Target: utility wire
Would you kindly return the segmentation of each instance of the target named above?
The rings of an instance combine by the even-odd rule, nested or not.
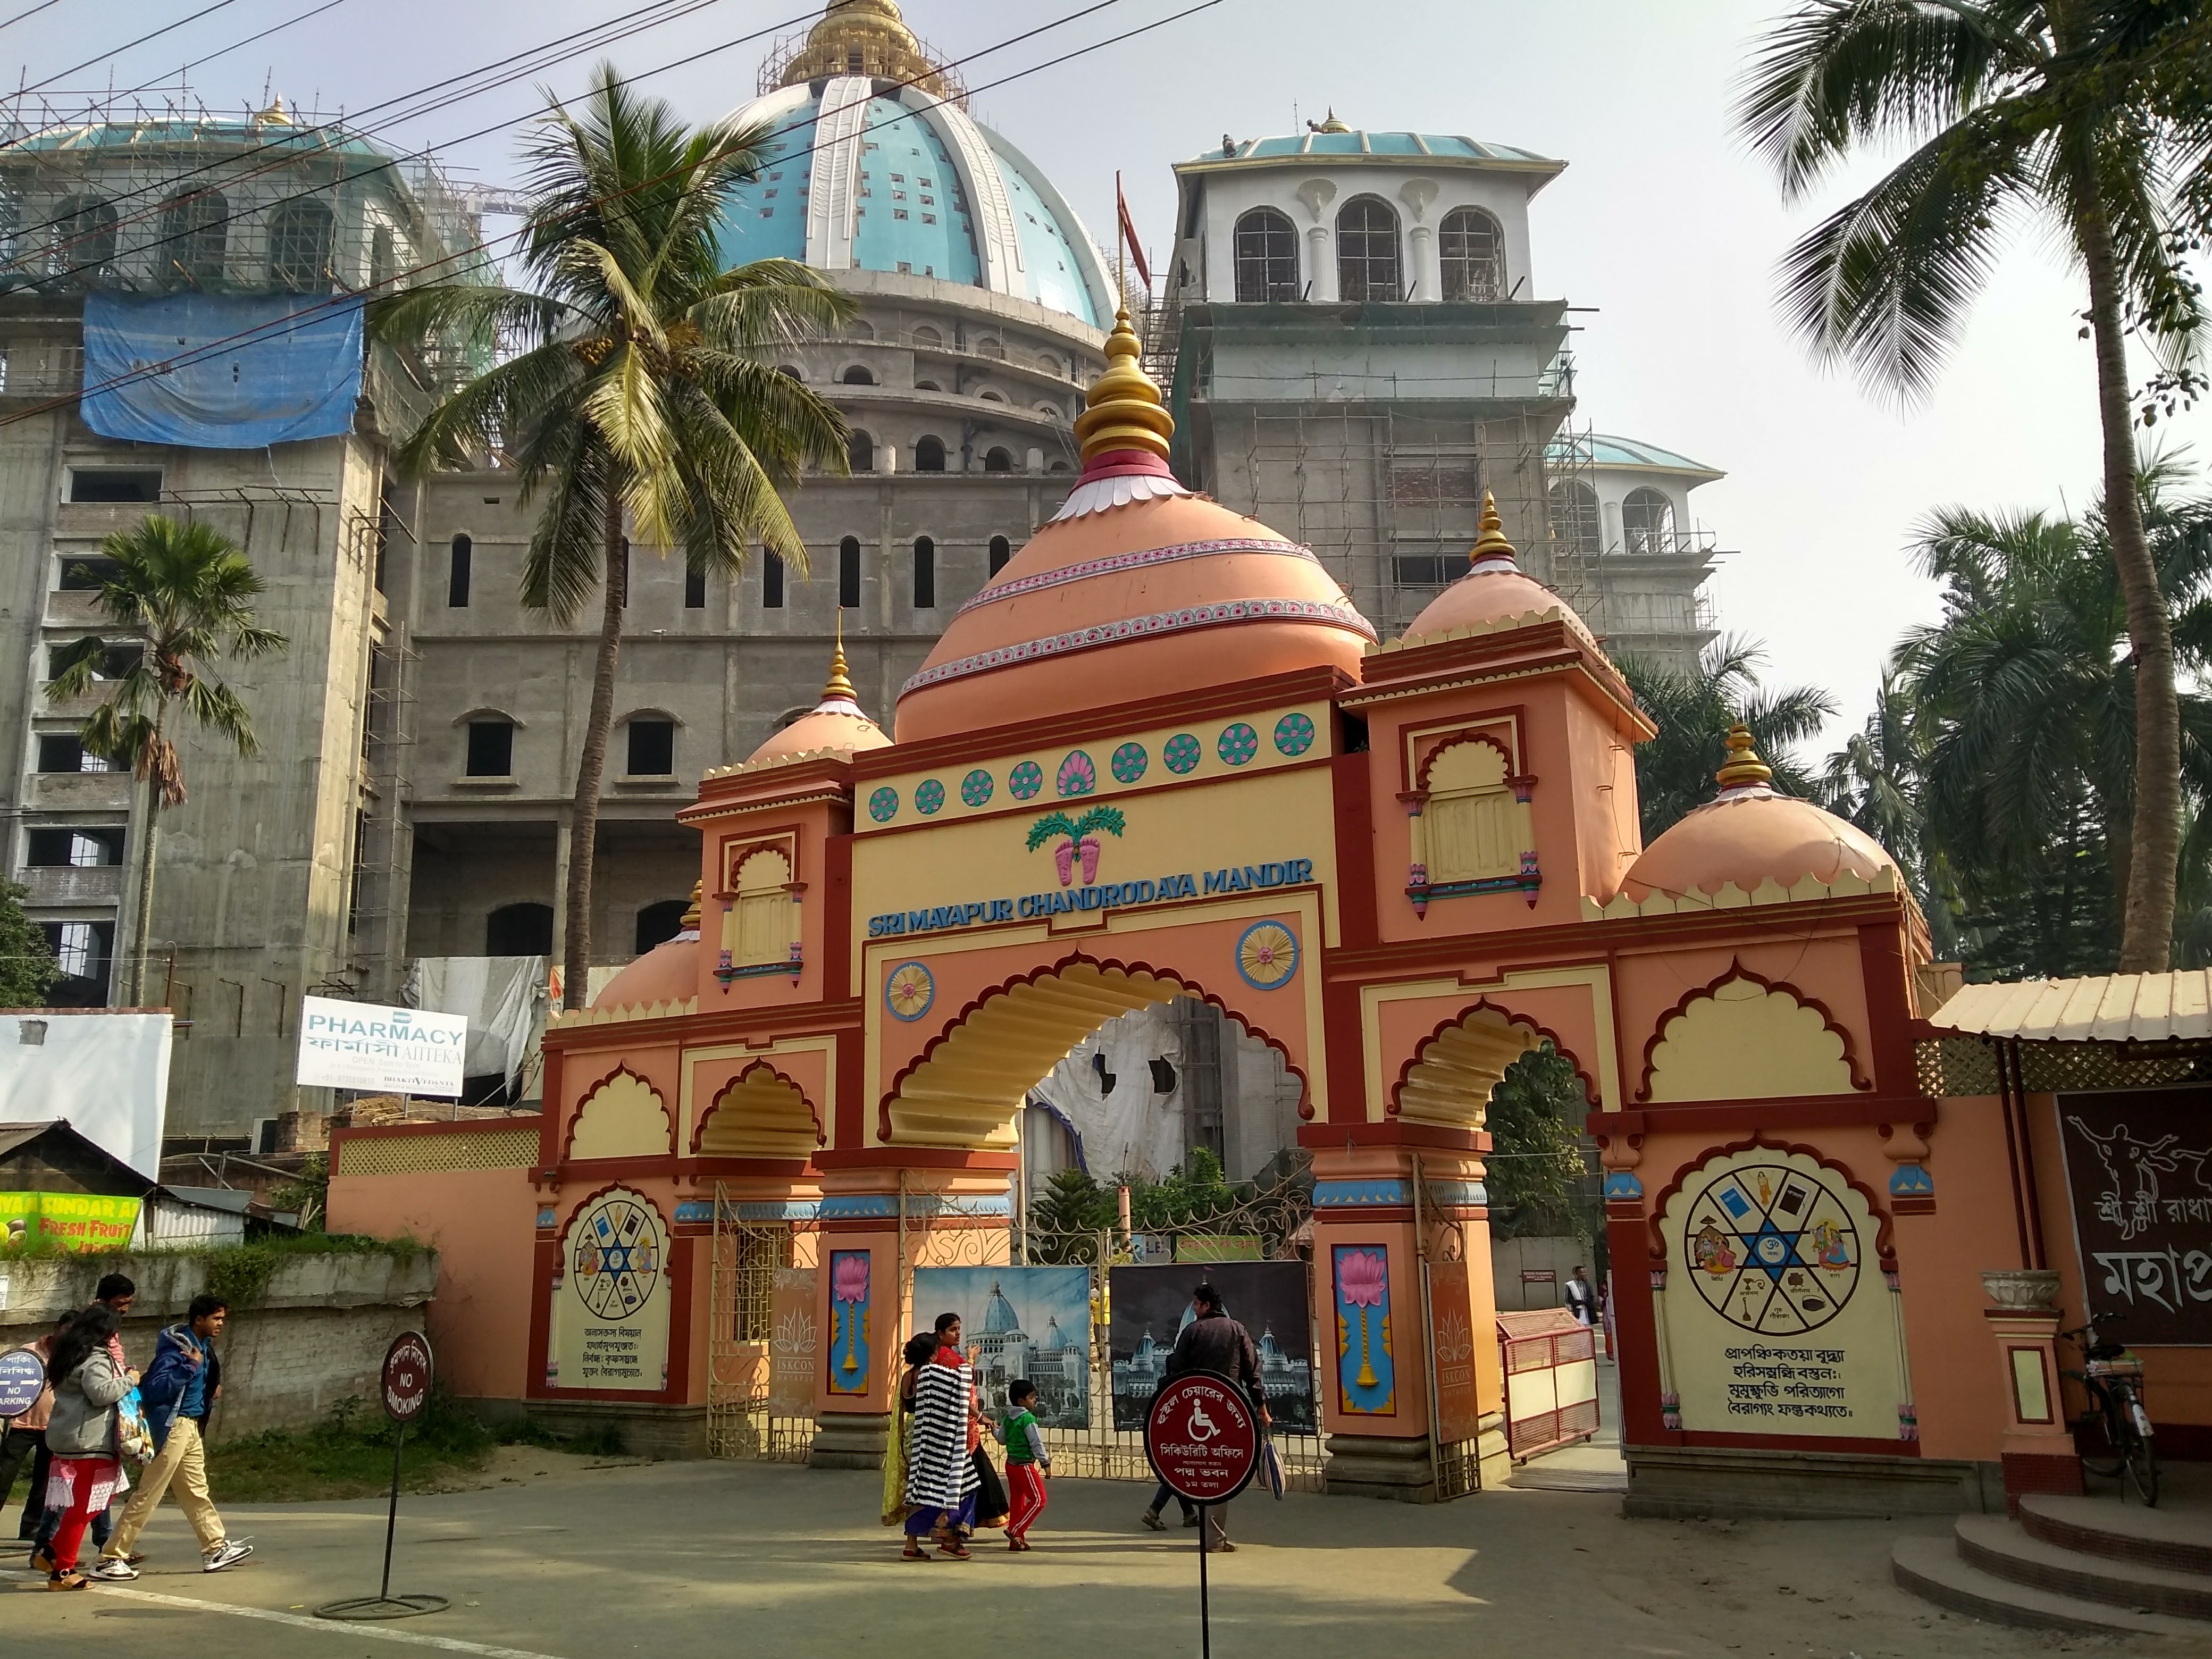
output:
[[[234,3],[237,0],[215,0],[213,4],[117,47],[112,48],[68,69],[50,76],[44,80],[19,88],[16,96],[39,90],[81,70],[93,66],[175,30]]]
[[[334,312],[380,288],[390,288],[412,278],[486,254],[497,244],[518,242],[532,231],[527,226],[395,274],[358,292],[321,301],[287,317],[250,327],[165,359],[145,363],[101,383],[0,417],[0,428],[78,402],[83,396],[114,389],[187,366],[235,344],[259,344],[310,327],[320,313]],[[971,88],[970,94],[992,90],[1133,39],[1146,35],[1224,3],[1224,0],[1200,0],[1182,10]],[[1097,3],[893,85],[903,89],[939,71],[988,56],[1115,4],[1120,0],[1097,0]],[[902,108],[900,114],[860,130],[860,133],[887,129],[953,100],[940,99],[920,108]],[[724,43],[649,73],[657,74],[722,51],[733,43]],[[642,181],[621,193],[626,196],[665,181],[673,173]],[[797,154],[811,155],[824,147],[817,142]],[[797,131],[798,123],[778,131]]]
[[[510,127],[540,118],[543,111],[530,111],[420,150],[392,156],[358,173],[350,174],[344,182],[356,184],[381,172],[393,171],[410,161],[424,161],[433,157],[441,150],[467,143]],[[333,188],[333,185],[325,184],[310,185],[290,195],[257,204],[252,209],[228,213],[220,217],[184,226],[171,234],[156,240],[151,246],[156,249],[237,222],[252,213],[269,211],[323,194]],[[616,84],[627,86],[693,64],[788,27],[788,22],[779,22],[718,44],[635,75],[621,78]],[[1096,3],[1035,28],[975,52],[945,66],[948,68],[975,61],[1056,29],[1119,3],[1121,0],[1096,0]],[[161,204],[157,209],[133,215],[130,219],[120,221],[114,226],[106,226],[78,234],[51,250],[43,251],[43,257],[51,258],[52,252],[120,230],[125,224],[142,223],[155,211],[165,213],[173,207],[214,193],[211,186],[209,190],[183,196],[173,196]],[[99,270],[105,261],[94,261],[71,266],[58,271],[50,270],[41,274],[41,280],[48,282],[58,281]],[[225,182],[243,182],[271,172],[283,171],[291,159],[296,159],[297,151],[294,150],[286,161],[273,162],[256,171],[227,179]],[[909,88],[937,73],[934,70],[895,84],[900,89]],[[798,130],[805,123],[794,123],[770,132],[767,136],[770,140]],[[715,0],[684,0],[685,11],[698,9],[704,4],[714,3]],[[204,173],[226,163],[217,162],[205,165],[196,172]],[[158,181],[146,189],[152,190],[163,189],[169,181]],[[280,143],[263,147],[264,150],[291,148]],[[587,46],[565,55],[573,56],[582,51],[594,49]],[[408,117],[394,118],[408,118],[428,111],[415,111]],[[1035,69],[1053,66],[1048,64],[1037,66],[1024,73],[1035,72]],[[454,98],[445,101],[457,101],[459,97],[469,94],[456,94]],[[903,115],[891,122],[878,125],[895,125],[896,119],[905,118]],[[801,14],[799,21],[814,13]],[[58,224],[64,222],[58,219],[48,223]],[[449,259],[464,256],[448,256]],[[1100,45],[1114,44],[1109,40]],[[1055,59],[1054,64],[1066,59]],[[395,99],[387,102],[403,101]],[[1171,18],[1164,21],[1176,21]]]
[[[59,0],[40,0],[39,3],[31,6],[26,9],[3,20],[0,20],[0,29],[3,29],[59,3]]]

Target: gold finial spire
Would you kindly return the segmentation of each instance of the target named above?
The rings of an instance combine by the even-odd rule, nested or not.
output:
[[[1332,106],[1328,108],[1326,120],[1316,130],[1320,132],[1329,134],[1348,133],[1352,130],[1337,116]]]
[[[1480,524],[1478,539],[1470,554],[1470,569],[1518,569],[1516,550],[1504,535],[1493,491],[1486,489]]]
[[[256,125],[288,126],[294,125],[291,114],[287,109],[280,93],[276,96],[270,106],[258,112],[254,118]]]
[[[1747,726],[1740,723],[1730,726],[1726,738],[1728,760],[1715,775],[1723,790],[1770,784],[1774,773],[1755,753],[1753,735]]]
[[[896,0],[831,0],[821,19],[779,69],[770,66],[781,86],[788,87],[830,77],[857,75],[915,84],[930,95],[941,98],[960,97],[959,89],[906,25]]]
[[[840,699],[857,703],[857,690],[849,678],[848,665],[842,646],[842,614],[836,619],[836,640],[830,673],[821,696],[823,702]]]
[[[697,932],[701,926],[703,889],[703,880],[696,881],[690,895],[690,903],[679,920],[679,932]]]
[[[1144,451],[1166,460],[1175,423],[1164,407],[1161,390],[1140,366],[1141,345],[1132,328],[1126,306],[1117,313],[1115,325],[1104,347],[1110,365],[1088,391],[1086,411],[1074,422],[1085,465],[1117,451]]]

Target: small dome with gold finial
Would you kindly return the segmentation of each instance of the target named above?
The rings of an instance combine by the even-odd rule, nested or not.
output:
[[[1109,367],[1091,386],[1077,425],[1084,471],[1063,507],[957,616],[900,696],[896,725],[899,742],[913,742],[1146,696],[1167,696],[1319,665],[1334,665],[1353,678],[1374,631],[1311,552],[1259,523],[1193,493],[1175,477],[1166,461],[1174,426],[1158,386],[1140,366],[1141,347],[1124,309],[1105,347]]]
[[[612,1009],[683,1002],[698,994],[698,961],[703,883],[695,881],[689,907],[680,919],[678,933],[623,968],[590,1000],[593,1009]]]
[[[854,753],[890,746],[890,739],[860,708],[842,648],[842,619],[830,674],[815,708],[770,736],[747,759],[745,765],[751,766],[826,752]]]
[[[1395,643],[1407,646],[1443,637],[1496,631],[1557,617],[1595,645],[1595,639],[1583,621],[1560,597],[1521,569],[1516,549],[1505,537],[1493,493],[1486,489],[1477,543],[1470,551],[1470,569],[1428,604]]]
[[[1786,889],[1808,876],[1826,885],[1848,874],[1870,882],[1898,866],[1886,850],[1858,828],[1804,799],[1780,793],[1772,787],[1773,769],[1757,755],[1753,733],[1739,723],[1727,733],[1727,760],[1715,775],[1720,788],[1715,799],[1694,809],[1656,839],[1636,860],[1624,878],[1624,890],[1638,902],[1653,892],[1715,895],[1730,883],[1747,893],[1770,878]]]

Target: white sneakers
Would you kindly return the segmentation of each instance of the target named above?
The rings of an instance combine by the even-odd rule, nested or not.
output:
[[[118,1558],[103,1559],[89,1571],[88,1576],[93,1579],[106,1582],[116,1582],[133,1580],[140,1576],[138,1571],[125,1560]]]
[[[236,1564],[253,1553],[254,1547],[248,1541],[230,1541],[204,1554],[203,1563],[203,1571],[210,1573],[221,1571]]]

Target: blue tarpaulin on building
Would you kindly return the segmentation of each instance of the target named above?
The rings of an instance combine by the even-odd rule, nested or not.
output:
[[[190,293],[154,297],[94,293],[85,298],[83,419],[94,431],[107,438],[196,447],[246,449],[346,434],[352,427],[363,371],[363,310],[358,297],[333,301],[301,296],[236,296]]]

